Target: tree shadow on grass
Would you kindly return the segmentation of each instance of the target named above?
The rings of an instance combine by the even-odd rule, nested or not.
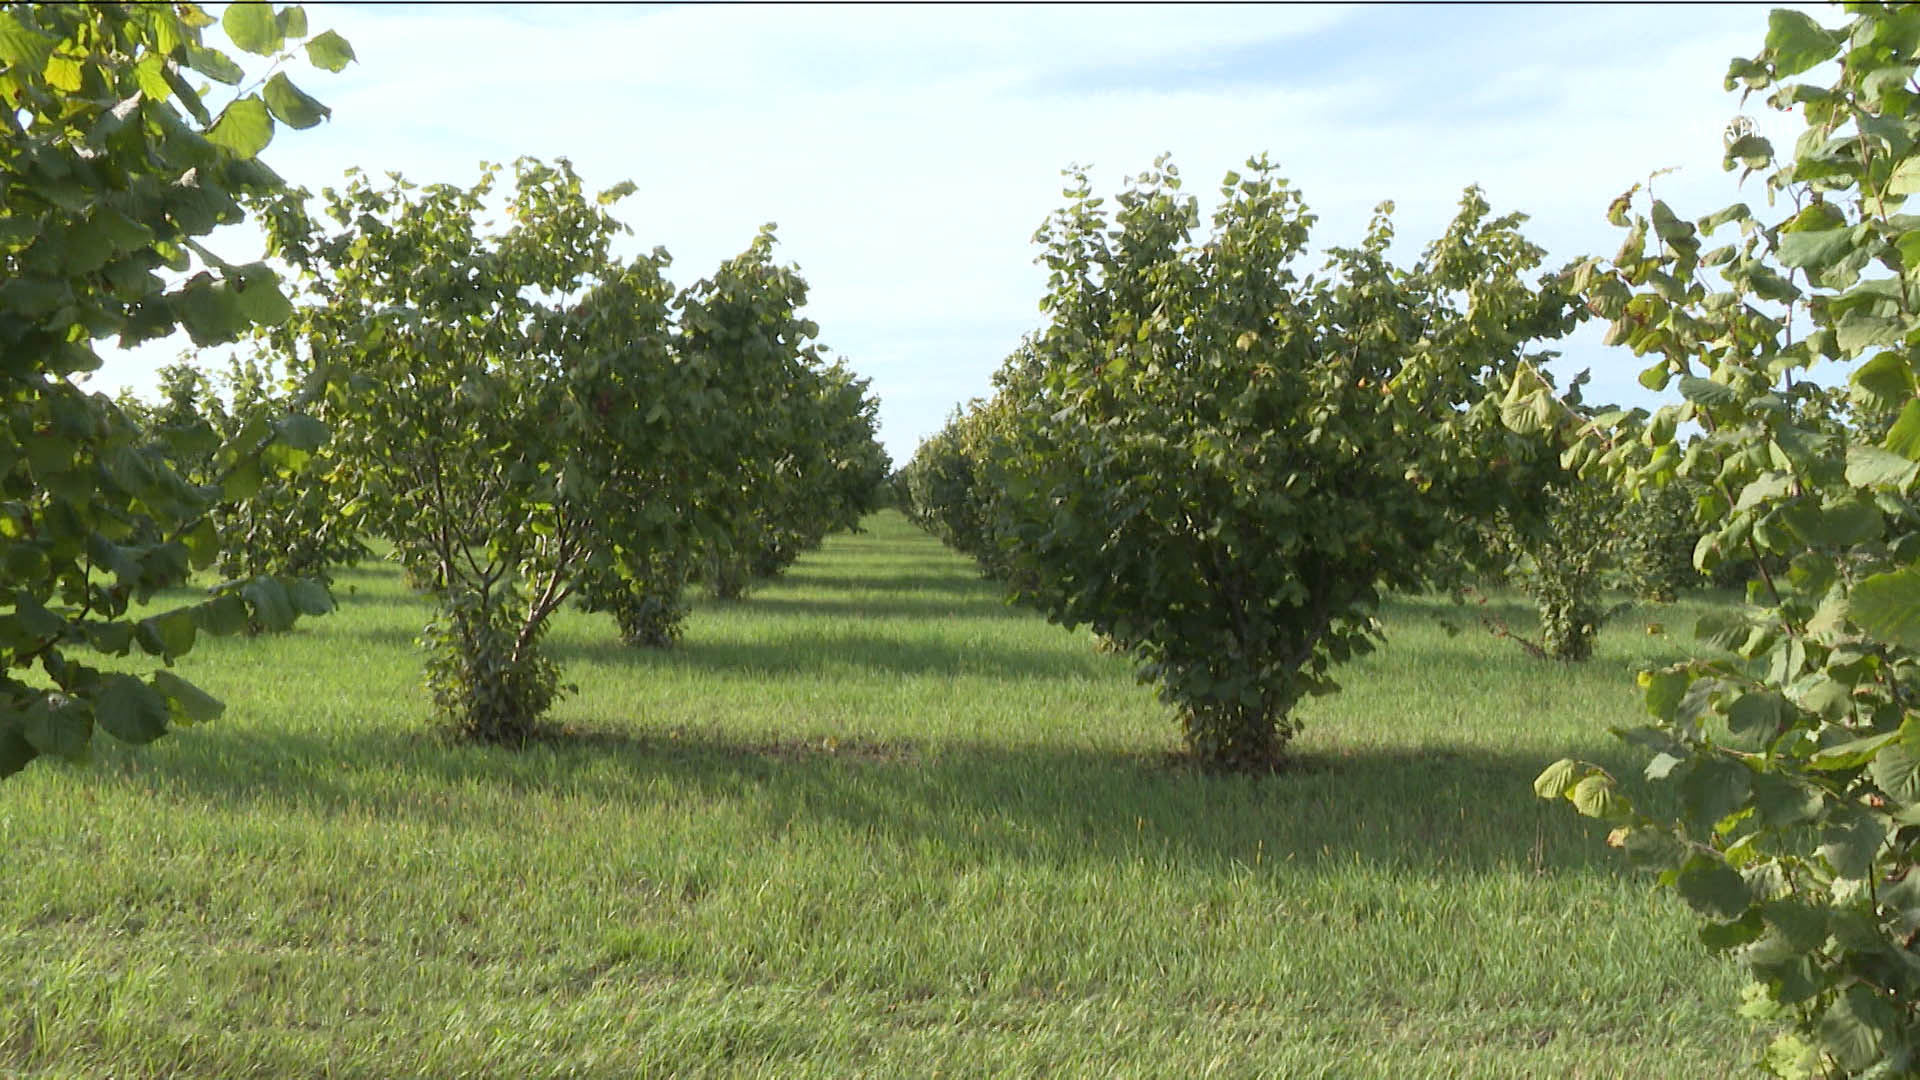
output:
[[[501,795],[516,799],[549,797],[645,808],[663,797],[725,805],[731,822],[749,818],[752,836],[779,836],[794,828],[840,830],[859,843],[945,851],[963,860],[1122,865],[1283,875],[1322,866],[1364,866],[1429,874],[1590,874],[1619,868],[1588,820],[1534,797],[1530,783],[1547,761],[1522,753],[1443,748],[1306,752],[1292,772],[1257,778],[1207,775],[1163,756],[1097,748],[936,742],[839,740],[818,734],[738,738],[705,730],[571,732],[519,749],[451,744],[437,735],[369,732],[335,736],[237,734],[96,772],[97,782],[150,788],[167,796],[234,809],[364,817],[371,814],[455,829],[501,830]],[[1633,788],[1637,772],[1617,751],[1599,759]]]
[[[849,592],[906,592],[942,594],[979,603],[998,604],[1002,595],[1000,587],[989,579],[972,575],[962,576],[950,572],[896,573],[876,573],[853,576],[839,574],[811,573],[799,568],[789,577],[783,577],[770,584],[787,585],[798,588],[843,590]]]
[[[1025,649],[982,640],[899,637],[834,628],[825,632],[815,625],[787,640],[702,640],[694,637],[668,650],[640,649],[607,639],[550,638],[546,653],[564,666],[580,661],[611,666],[687,670],[746,678],[825,676],[853,669],[895,676],[989,677],[1007,679],[1113,679],[1115,659],[1097,654],[1091,649]]]
[[[1013,618],[1040,619],[1040,615],[1033,610],[1004,603],[993,597],[914,598],[830,599],[780,595],[763,595],[749,597],[740,609],[796,618],[829,617],[891,617],[921,619],[964,618]]]

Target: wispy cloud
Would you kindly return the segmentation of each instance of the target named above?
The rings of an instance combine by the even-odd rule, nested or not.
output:
[[[1697,214],[1739,195],[1718,169],[1718,132],[1739,106],[1719,87],[1727,56],[1757,49],[1766,27],[1763,8],[1498,6],[602,7],[358,7],[315,4],[311,21],[347,35],[362,61],[342,76],[300,76],[302,84],[335,109],[329,125],[277,137],[266,158],[289,179],[318,188],[351,164],[426,180],[471,181],[477,161],[567,155],[595,186],[632,178],[639,190],[619,208],[636,251],[667,245],[678,281],[691,281],[746,244],[763,221],[780,222],[781,255],[803,267],[824,340],[875,381],[888,447],[902,460],[958,400],[989,391],[989,374],[1035,322],[1045,277],[1033,264],[1032,231],[1058,202],[1062,166],[1086,162],[1109,189],[1169,150],[1204,201],[1223,172],[1268,151],[1321,215],[1323,244],[1352,241],[1376,201],[1395,199],[1405,256],[1439,232],[1467,183],[1483,183],[1497,208],[1529,211],[1532,234],[1560,260],[1618,244],[1601,217],[1608,199],[1658,167],[1685,165],[1660,191]],[[1634,362],[1591,346],[1569,360],[1599,368],[1595,396],[1631,396]],[[100,382],[148,385],[165,346],[114,362]]]

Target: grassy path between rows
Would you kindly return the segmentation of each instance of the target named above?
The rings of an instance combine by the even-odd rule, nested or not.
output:
[[[1390,645],[1348,670],[1346,693],[1309,704],[1299,772],[1265,780],[1205,778],[1169,764],[1176,726],[1123,660],[1000,599],[965,563],[889,511],[863,535],[839,537],[742,603],[699,607],[682,648],[663,654],[620,647],[608,619],[568,612],[549,639],[577,691],[556,710],[572,737],[521,751],[451,745],[429,733],[414,638],[429,611],[383,563],[341,577],[342,611],[275,639],[205,641],[179,670],[229,702],[225,717],[140,750],[109,748],[87,769],[39,764],[0,786],[0,1076],[583,1076],[1693,1077],[1725,1074],[1752,1059],[1756,1036],[1730,1014],[1740,980],[1698,945],[1679,902],[1618,866],[1593,824],[1530,795],[1538,768],[1567,752],[1637,770],[1605,728],[1636,718],[1629,669],[1679,647],[1647,624],[1691,625],[1693,608],[1636,614],[1606,633],[1598,660],[1575,668],[1537,662],[1485,634],[1443,635],[1427,602],[1398,602],[1389,613]]]

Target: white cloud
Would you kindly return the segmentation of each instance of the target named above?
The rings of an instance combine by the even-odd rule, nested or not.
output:
[[[1497,210],[1528,210],[1532,234],[1560,259],[1617,244],[1601,217],[1608,199],[1658,167],[1685,166],[1659,182],[1662,195],[1698,214],[1737,195],[1718,167],[1719,131],[1738,106],[1719,87],[1727,56],[1756,49],[1766,28],[1760,8],[1035,7],[494,7],[370,8],[311,4],[311,22],[347,36],[361,60],[344,75],[300,74],[297,81],[335,109],[331,123],[310,132],[281,132],[265,156],[289,179],[318,188],[351,164],[425,180],[472,181],[479,159],[567,155],[596,187],[632,178],[639,190],[619,208],[637,252],[662,243],[675,255],[674,278],[687,283],[744,246],[762,222],[779,221],[783,257],[802,265],[824,341],[875,381],[889,449],[902,461],[958,400],[987,392],[989,373],[1035,321],[1045,276],[1032,264],[1031,232],[1059,202],[1061,167],[1092,162],[1097,186],[1109,190],[1168,150],[1203,200],[1222,173],[1256,152],[1269,151],[1322,217],[1321,243],[1354,239],[1374,202],[1391,197],[1407,255],[1438,232],[1467,182],[1483,183]],[[113,362],[97,382],[146,385],[169,345]],[[1631,382],[1632,357],[1604,361],[1628,375],[1597,380],[1603,393]]]

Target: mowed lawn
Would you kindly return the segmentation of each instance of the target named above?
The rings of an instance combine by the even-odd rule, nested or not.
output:
[[[85,769],[39,763],[0,785],[0,1076],[578,1076],[1699,1077],[1743,1070],[1761,1039],[1733,1014],[1741,978],[1694,941],[1692,916],[1603,846],[1603,828],[1531,795],[1535,773],[1562,754],[1598,759],[1638,782],[1638,762],[1605,728],[1637,720],[1633,667],[1679,654],[1701,602],[1633,613],[1608,630],[1593,663],[1555,666],[1478,631],[1448,638],[1433,618],[1443,602],[1397,602],[1385,649],[1346,670],[1344,694],[1309,702],[1296,772],[1258,780],[1205,777],[1170,763],[1177,726],[1124,660],[1001,600],[968,564],[888,511],[862,536],[840,536],[740,604],[699,606],[676,652],[622,648],[608,618],[568,612],[548,640],[577,690],[555,712],[571,736],[521,751],[451,745],[432,734],[414,638],[430,611],[381,563],[342,576],[341,611],[277,638],[204,640],[178,670],[227,700],[226,716],[138,750],[109,746]]]

